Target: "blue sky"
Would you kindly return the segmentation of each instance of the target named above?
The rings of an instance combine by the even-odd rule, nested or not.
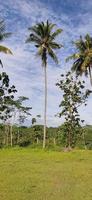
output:
[[[62,94],[59,90],[55,85],[60,78],[60,74],[69,70],[70,68],[70,63],[65,64],[65,58],[69,55],[74,51],[74,47],[72,46],[71,41],[78,39],[80,35],[84,36],[87,32],[92,35],[92,0],[85,1],[87,0],[25,0],[0,0],[0,17],[5,20],[6,24],[7,31],[11,31],[13,33],[11,38],[10,38],[2,43],[8,46],[13,52],[13,56],[5,55],[1,54],[2,59],[4,66],[4,70],[8,73],[10,77],[11,83],[15,84],[15,85],[18,90],[18,96],[22,95],[26,96],[30,99],[28,104],[33,107],[32,111],[33,117],[37,114],[41,114],[41,118],[39,123],[43,123],[44,96],[44,72],[41,66],[41,61],[35,57],[36,50],[32,45],[28,45],[24,43],[28,35],[28,27],[30,27],[36,23],[42,21],[46,21],[48,18],[52,23],[56,23],[58,27],[63,29],[63,33],[61,35],[58,39],[64,46],[57,54],[59,59],[59,65],[57,66],[49,59],[48,66],[48,101],[47,122],[48,126],[57,126],[61,124],[64,119],[59,119],[53,116],[60,111],[58,106],[62,98]],[[85,123],[92,124],[91,119],[92,121],[92,115],[91,106],[92,98],[89,98],[88,105],[85,109],[83,106],[80,110],[81,119],[85,119]],[[90,84],[89,79],[86,79],[86,87],[90,89]],[[30,118],[27,123],[30,124]]]

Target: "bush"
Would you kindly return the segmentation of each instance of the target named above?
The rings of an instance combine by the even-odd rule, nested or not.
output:
[[[88,150],[92,150],[92,143],[90,143],[86,145]]]
[[[0,148],[4,148],[2,147],[4,146],[2,142],[0,142]]]
[[[30,145],[31,143],[30,139],[28,138],[21,138],[18,144],[20,147],[26,147]]]

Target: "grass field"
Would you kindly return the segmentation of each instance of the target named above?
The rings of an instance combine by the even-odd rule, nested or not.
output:
[[[26,149],[10,149],[0,150],[0,200],[85,200],[92,200],[92,151],[76,151],[68,153],[61,152],[47,151],[45,152],[41,150],[33,150],[28,148]]]

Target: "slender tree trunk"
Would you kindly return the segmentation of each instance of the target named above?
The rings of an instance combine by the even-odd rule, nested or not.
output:
[[[17,136],[17,145],[19,142],[19,138],[20,140],[19,136],[20,132],[18,129]]]
[[[56,145],[56,139],[54,137],[53,140],[54,145]]]
[[[44,105],[44,130],[43,143],[43,148],[45,148],[46,144],[46,122],[48,121],[46,121],[47,107],[47,67],[45,64],[44,69],[45,83],[45,92]]]
[[[83,135],[84,147],[86,151],[87,148],[85,138],[85,133],[83,131]]]
[[[11,144],[11,148],[13,144],[13,140],[12,129],[12,125],[10,125],[10,132]]]
[[[4,134],[3,145],[7,144],[6,143],[5,140],[6,142],[5,136]]]
[[[69,132],[68,135],[69,133],[68,138],[68,147],[70,150],[71,146],[71,135],[69,130]]]
[[[39,144],[39,140],[37,136],[37,144]]]
[[[6,144],[8,147],[9,142],[8,138],[9,140],[9,126],[7,124],[5,128],[6,130]]]
[[[91,71],[91,67],[89,65],[89,73],[91,86],[92,86],[92,76]]]
[[[72,138],[71,137],[72,131],[70,127],[68,134],[68,149],[69,151],[73,148],[71,146],[72,144],[72,139],[71,141]]]

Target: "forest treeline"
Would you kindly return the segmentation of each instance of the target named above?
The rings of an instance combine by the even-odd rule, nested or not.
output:
[[[27,147],[29,146],[33,148],[34,147],[38,147],[38,148],[42,146],[43,138],[43,125],[34,125],[30,127],[22,126],[13,126],[12,129],[12,138],[11,135],[11,127],[9,124],[5,126],[2,124],[0,124],[0,148],[9,147],[13,147],[17,146],[22,147]],[[56,127],[47,127],[47,136],[46,138],[47,148],[51,148],[59,150],[66,149],[67,145],[66,139],[65,130],[64,124],[60,125],[62,126]],[[91,125],[87,125],[82,127],[82,134],[79,133],[76,139],[76,134],[72,142],[72,146],[74,149],[74,147],[82,149],[92,149],[92,127]]]

